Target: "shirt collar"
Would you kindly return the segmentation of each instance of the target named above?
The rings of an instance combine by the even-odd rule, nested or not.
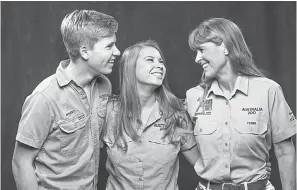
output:
[[[249,77],[247,76],[238,76],[238,77],[235,84],[234,91],[234,93],[237,89],[238,90],[245,94],[246,95],[248,95],[248,89],[249,81]]]
[[[234,95],[237,90],[238,90],[245,94],[246,95],[248,95],[248,90],[249,80],[248,76],[238,76],[236,80],[236,81],[232,95]],[[222,92],[220,88],[219,87],[217,80],[213,80],[211,84],[211,86],[207,93],[207,97],[209,96],[210,92],[212,92],[217,95],[222,95]]]
[[[149,118],[145,127],[147,127],[153,124],[157,121],[160,120],[163,115],[163,113],[161,109],[160,110],[160,105],[158,101],[156,101],[156,103],[153,109],[151,114],[150,114]]]
[[[63,60],[65,61],[61,61],[56,71],[56,73],[57,81],[60,87],[62,87],[69,84],[71,80],[72,80],[70,76],[66,73],[65,68],[69,65],[70,61],[71,60]]]
[[[65,69],[69,64],[70,62],[69,58],[68,60],[61,61],[56,71],[56,76],[59,86],[62,87],[67,85],[72,81],[74,81],[67,73]],[[110,94],[111,92],[111,84],[108,78],[102,74],[98,75],[100,76],[95,77],[92,84],[94,84],[96,80],[101,85],[101,89],[105,89],[100,91]]]

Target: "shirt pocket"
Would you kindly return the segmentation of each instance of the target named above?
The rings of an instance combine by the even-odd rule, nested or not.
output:
[[[194,130],[194,135],[201,152],[201,155],[202,159],[206,160],[207,159],[212,159],[217,157],[218,155],[218,137],[216,132],[218,128],[218,122],[216,121],[207,121],[199,122],[199,118],[196,122]]]
[[[130,137],[126,136],[128,137],[125,136],[127,145],[126,150],[123,149],[124,145],[124,142],[121,142],[120,145],[122,147],[118,147],[115,143],[113,139],[108,137],[104,137],[104,142],[105,142],[107,146],[107,150],[108,156],[111,161],[116,164],[120,164],[127,160],[131,159],[130,152],[130,151],[133,141]]]
[[[87,148],[88,144],[88,130],[86,126],[90,116],[86,116],[83,114],[76,117],[71,120],[60,120],[58,123],[60,131],[59,136],[61,137],[59,137],[61,144],[61,152],[65,157],[70,158],[81,155]]]
[[[161,138],[163,137],[163,131],[156,131],[151,134],[150,134],[148,138],[149,148],[147,152],[146,151],[146,155],[154,161],[162,165],[168,164],[170,162],[177,159],[177,156],[179,152],[180,148],[180,143],[176,145],[170,142],[167,135],[165,138]]]
[[[245,119],[241,119],[243,120],[238,120],[234,123],[234,127],[237,134],[235,140],[234,147],[236,154],[241,155],[254,155],[255,153],[259,155],[263,155],[263,151],[261,150],[266,150],[265,154],[267,153],[268,149],[267,150],[268,145],[266,139],[268,131],[268,122],[263,120],[257,119],[253,120]]]

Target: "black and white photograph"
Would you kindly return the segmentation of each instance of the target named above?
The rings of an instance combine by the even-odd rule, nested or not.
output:
[[[296,190],[296,5],[296,1],[1,1],[1,178],[0,189],[7,190]]]

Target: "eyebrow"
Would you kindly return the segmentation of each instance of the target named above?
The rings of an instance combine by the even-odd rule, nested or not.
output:
[[[115,42],[111,42],[106,45],[106,46],[110,46],[115,44]]]
[[[144,57],[145,59],[148,58],[156,58],[153,56],[148,56]]]
[[[199,49],[207,47],[206,46],[202,44],[200,46],[199,44],[197,48]]]

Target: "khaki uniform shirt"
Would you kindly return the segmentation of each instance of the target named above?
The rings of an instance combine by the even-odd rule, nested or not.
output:
[[[64,69],[69,63],[69,61],[62,61],[57,69],[56,74],[49,77],[39,84],[32,94],[26,98],[22,111],[22,116],[20,122],[16,140],[20,142],[40,150],[34,162],[35,171],[40,189],[95,190],[97,186],[100,146],[99,138],[103,122],[106,112],[107,94],[111,94],[111,85],[108,79],[103,76],[97,78],[92,81],[91,99],[91,103],[87,100],[87,96],[83,89],[74,82],[66,73]]]
[[[106,167],[109,172],[106,189],[109,190],[130,190],[134,189],[141,190],[178,190],[177,179],[178,178],[179,166],[178,153],[189,149],[196,145],[196,144],[193,134],[180,136],[181,135],[175,137],[179,139],[179,143],[175,145],[171,143],[168,138],[162,139],[164,133],[162,129],[166,124],[164,120],[163,113],[157,104],[153,110],[146,125],[141,127],[138,132],[141,137],[141,142],[139,143],[134,142],[128,135],[124,135],[127,142],[127,150],[124,151],[115,145],[113,147],[114,141],[112,133],[113,127],[118,127],[113,123],[115,120],[116,110],[107,113],[107,134],[103,140],[107,147],[108,158],[107,159]],[[188,115],[184,112],[183,119],[186,121],[182,127],[184,129],[193,130],[193,127]]]
[[[269,151],[273,143],[278,143],[292,136],[296,133],[296,123],[295,118],[286,101],[280,86],[273,81],[266,78],[255,77],[239,76],[235,85],[234,91],[227,98],[221,91],[216,80],[212,84],[201,107],[196,111],[197,104],[201,102],[203,95],[203,89],[198,86],[188,90],[186,100],[188,112],[195,123],[194,133],[196,138],[197,144],[201,152],[201,156],[194,167],[198,175],[205,179],[215,183],[230,182],[234,183],[251,182],[267,178],[266,163],[269,162]]]

